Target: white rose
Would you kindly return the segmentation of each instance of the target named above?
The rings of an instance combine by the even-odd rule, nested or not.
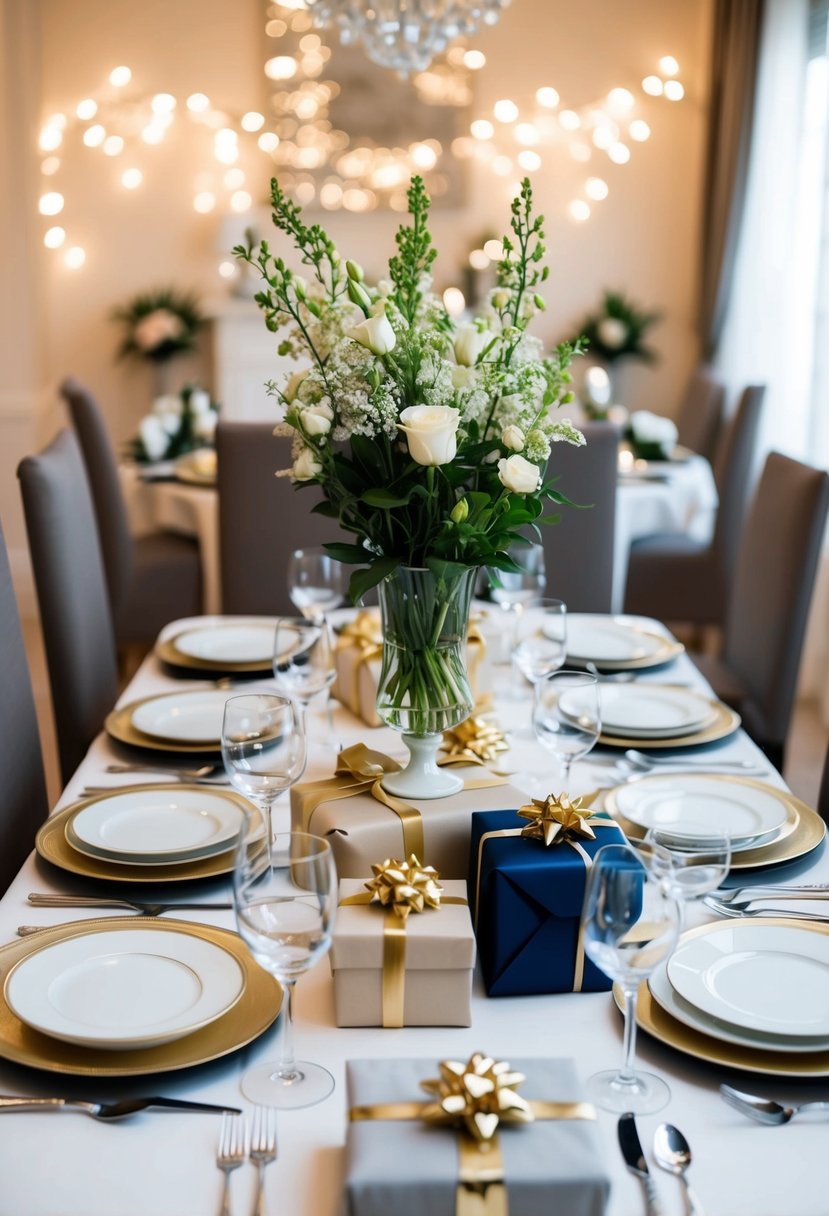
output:
[[[193,389],[190,394],[189,399],[189,406],[192,412],[197,415],[203,414],[210,410],[211,406],[211,401],[209,393],[202,389]]]
[[[312,448],[306,447],[300,453],[294,462],[291,475],[295,481],[307,481],[319,476],[323,472],[323,467]]]
[[[502,434],[501,441],[503,446],[513,451],[518,452],[522,451],[525,446],[525,437],[521,428],[516,425],[509,425]]]
[[[294,402],[299,393],[300,387],[309,374],[309,369],[305,369],[294,373],[290,376],[283,390],[283,395],[289,404]]]
[[[629,334],[628,326],[622,321],[616,318],[609,317],[602,320],[597,327],[597,334],[603,345],[612,350],[618,349],[625,344]]]
[[[165,456],[168,445],[168,436],[159,418],[152,414],[143,418],[139,425],[139,435],[146,454],[149,460],[154,461],[160,460]]]
[[[325,402],[320,402],[304,409],[299,416],[304,432],[310,436],[320,436],[325,435],[330,431],[334,416],[331,406]]]
[[[158,415],[175,414],[181,414],[182,410],[182,402],[179,394],[164,394],[154,398],[153,405],[153,412]]]
[[[392,327],[385,315],[379,315],[366,318],[363,322],[345,332],[351,338],[370,350],[377,356],[381,356],[394,349],[396,342],[396,336]]]
[[[678,438],[678,432],[673,420],[656,415],[649,411],[640,410],[633,413],[630,419],[630,425],[634,436],[637,442],[659,444],[668,449],[674,446]]]
[[[426,466],[437,466],[450,463],[455,457],[457,446],[456,434],[460,420],[460,412],[454,408],[441,406],[412,406],[403,410],[400,415],[399,429],[406,434],[410,455],[416,463]]]
[[[168,340],[178,340],[184,333],[184,324],[178,316],[165,309],[158,309],[148,314],[135,324],[133,331],[133,339],[140,349],[147,352],[151,352]]]
[[[181,412],[164,412],[156,415],[164,431],[170,436],[175,435],[179,430],[181,426]]]
[[[454,351],[456,360],[458,364],[470,367],[475,365],[478,358],[492,338],[486,331],[482,332],[473,325],[467,324],[458,327],[454,340]]]
[[[452,366],[451,371],[451,376],[453,387],[457,390],[473,387],[477,381],[476,373],[473,368],[464,366]]]
[[[511,492],[522,494],[534,493],[541,485],[541,475],[538,467],[520,455],[514,455],[508,458],[501,458],[498,462],[499,481]]]
[[[198,437],[208,442],[213,441],[218,420],[218,413],[211,409],[202,413],[198,413],[194,421],[194,430]]]

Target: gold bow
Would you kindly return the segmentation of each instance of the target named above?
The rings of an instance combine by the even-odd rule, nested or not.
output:
[[[447,756],[467,759],[473,761],[489,763],[495,760],[498,754],[510,750],[504,734],[494,722],[487,722],[485,718],[479,714],[474,714],[454,728],[444,731],[442,749]]]
[[[531,804],[523,805],[516,813],[531,822],[521,830],[521,836],[542,840],[547,847],[555,843],[569,842],[580,837],[595,841],[596,836],[591,825],[592,810],[581,806],[583,800],[580,796],[571,802],[567,793],[563,792],[558,796],[551,794],[544,799],[533,799]]]
[[[480,1053],[474,1053],[465,1064],[454,1059],[439,1062],[440,1077],[422,1082],[420,1086],[438,1100],[425,1106],[421,1116],[425,1121],[438,1124],[461,1125],[479,1143],[491,1141],[501,1123],[533,1122],[534,1115],[527,1101],[514,1091],[527,1078],[522,1074],[511,1070],[509,1063],[495,1060]]]
[[[362,610],[339,631],[337,643],[338,648],[349,645],[355,645],[361,650],[376,649],[381,650],[383,641],[381,625],[378,615],[374,612]]]
[[[467,667],[469,682],[474,695],[477,691],[477,681],[478,671],[486,651],[486,643],[478,625],[479,617],[470,619],[467,632]]]
[[[420,913],[426,907],[439,909],[443,888],[439,883],[439,872],[430,866],[424,867],[414,853],[405,861],[390,859],[372,865],[373,879],[364,884],[371,893],[372,902],[376,899],[384,907],[393,911],[395,915],[405,921],[411,912]]]

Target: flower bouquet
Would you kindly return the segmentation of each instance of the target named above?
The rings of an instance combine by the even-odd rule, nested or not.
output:
[[[140,294],[124,307],[116,310],[112,316],[124,326],[124,335],[118,353],[120,357],[138,357],[159,364],[193,348],[198,333],[204,322],[195,296],[168,288]]]
[[[556,408],[571,399],[569,364],[583,343],[565,342],[549,355],[527,326],[545,304],[539,289],[547,278],[542,217],[533,215],[531,184],[526,179],[511,206],[510,234],[505,237],[495,285],[480,316],[457,324],[431,289],[431,269],[436,256],[428,226],[429,200],[420,177],[414,177],[408,193],[409,219],[398,231],[387,277],[369,285],[359,264],[342,260],[329,235],[318,225],[306,226],[300,208],[272,181],[273,221],[292,242],[309,275],[297,274],[262,241],[256,253],[251,245],[236,247],[235,255],[258,269],[264,284],[256,297],[270,331],[286,330],[278,351],[307,361],[283,386],[268,385],[282,412],[278,432],[293,435],[293,467],[281,472],[299,484],[319,484],[324,500],[314,509],[335,519],[355,541],[327,546],[334,557],[358,567],[349,586],[354,602],[379,583],[384,632],[384,659],[378,694],[379,717],[411,738],[433,737],[466,717],[473,703],[461,656],[476,569],[516,570],[509,547],[539,539],[545,503],[566,503],[546,469],[555,442],[584,443],[582,434],[565,418],[556,418]]]
[[[141,420],[138,433],[130,442],[129,454],[137,463],[150,463],[166,460],[173,460],[195,449],[212,446],[218,417],[219,406],[212,402],[208,392],[194,385],[187,385],[177,394],[167,394],[156,397],[152,412]]]
[[[604,293],[600,309],[584,319],[578,331],[587,341],[590,352],[608,365],[626,357],[653,363],[657,358],[657,354],[643,343],[644,335],[661,317],[660,312],[645,312],[618,292],[608,290]]]

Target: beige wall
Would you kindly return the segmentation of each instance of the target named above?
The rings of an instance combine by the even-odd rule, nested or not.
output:
[[[536,86],[554,83],[566,103],[578,106],[602,96],[611,85],[635,85],[665,53],[677,56],[688,95],[682,104],[650,99],[643,113],[653,128],[652,140],[636,148],[629,166],[602,169],[612,192],[586,225],[566,219],[565,206],[586,173],[560,149],[536,176],[537,201],[546,214],[552,269],[549,310],[538,329],[547,339],[560,339],[608,286],[624,289],[644,305],[662,308],[666,319],[652,335],[663,361],[653,370],[632,364],[624,374],[626,400],[670,413],[697,352],[693,324],[710,0],[578,0],[514,0],[498,27],[475,40],[489,60],[476,79],[476,112],[484,113],[499,96],[530,104]],[[177,125],[167,143],[143,150],[144,189],[129,194],[116,184],[122,164],[83,147],[65,158],[60,181],[67,197],[66,226],[88,252],[86,267],[73,273],[38,244],[44,224],[35,214],[31,263],[17,285],[43,277],[43,299],[12,309],[0,341],[23,354],[32,335],[31,308],[36,307],[34,332],[39,344],[37,372],[26,375],[45,392],[47,432],[63,419],[54,389],[68,372],[93,386],[119,441],[131,433],[154,388],[150,370],[114,362],[118,335],[109,312],[140,289],[170,283],[211,295],[223,291],[215,269],[229,227],[216,216],[197,216],[191,205],[194,179],[207,152],[206,136],[185,123]],[[124,62],[132,68],[137,91],[168,90],[181,99],[198,89],[235,114],[262,104],[261,24],[264,5],[255,0],[150,0],[0,0],[5,9],[21,7],[40,15],[39,72],[26,76],[25,87],[44,117],[103,87],[111,67]],[[508,204],[505,184],[479,169],[471,175],[468,208],[461,212],[434,212],[439,284],[456,281],[473,237],[486,229],[503,230]],[[328,225],[343,249],[379,272],[378,250],[388,253],[396,220],[387,214],[356,218],[337,214]],[[38,166],[30,130],[16,121],[11,124],[16,145],[0,155]],[[181,378],[207,367],[207,353],[175,368]],[[10,473],[4,465],[0,514],[7,519]],[[264,197],[270,164],[264,156],[254,169]],[[36,409],[34,397],[23,396],[23,408]],[[24,228],[32,223],[31,210],[19,217]],[[4,222],[0,239],[10,242]]]

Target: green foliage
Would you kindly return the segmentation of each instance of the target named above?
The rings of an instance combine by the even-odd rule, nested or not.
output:
[[[662,315],[660,311],[646,312],[629,300],[620,292],[608,290],[604,293],[601,308],[596,312],[586,317],[579,328],[589,347],[590,353],[609,363],[625,357],[653,363],[657,358],[656,352],[644,344],[643,340],[649,329],[661,319]]]

